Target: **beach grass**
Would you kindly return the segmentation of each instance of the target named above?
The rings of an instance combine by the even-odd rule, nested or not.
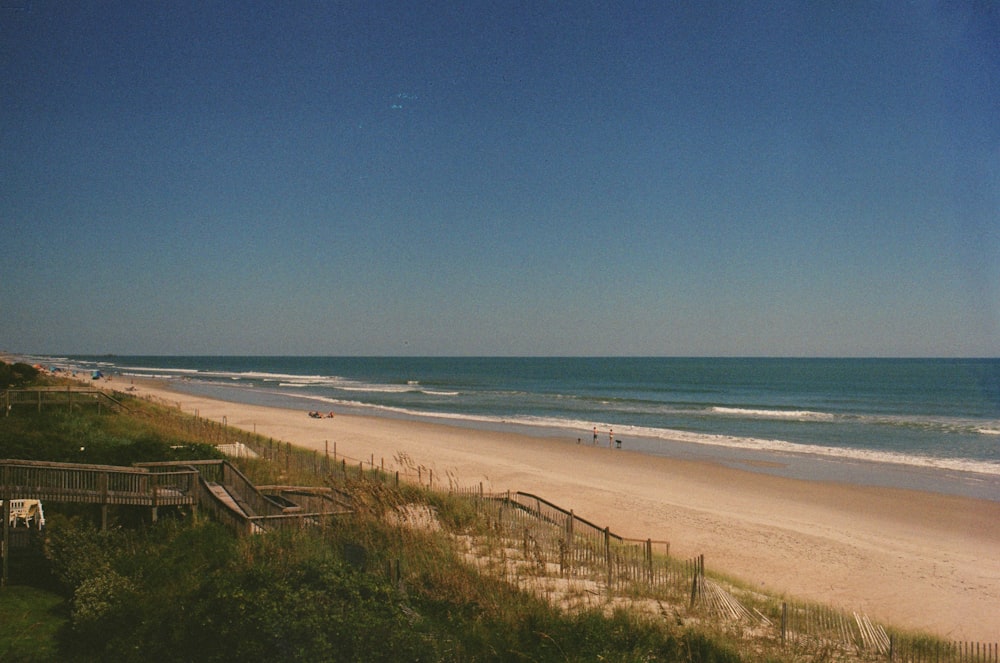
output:
[[[58,635],[68,621],[65,598],[54,592],[26,585],[5,587],[0,593],[0,661],[28,663],[40,663],[58,660],[60,646]]]

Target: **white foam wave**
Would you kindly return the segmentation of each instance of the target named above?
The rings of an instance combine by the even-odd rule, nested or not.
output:
[[[978,433],[986,435],[1000,435],[1000,429],[986,428],[981,428],[977,429]]]
[[[353,392],[388,393],[404,393],[418,391],[409,385],[385,385],[360,384],[349,386],[342,386],[338,387],[340,390]]]
[[[239,372],[190,369],[125,367],[121,369],[134,377],[155,377],[194,376],[207,382],[225,379],[231,382],[256,381],[282,388],[298,389],[305,388],[326,387],[349,392],[388,393],[423,393],[436,396],[458,396],[461,392],[455,391],[421,389],[419,380],[410,380],[403,384],[383,384],[363,382],[337,376],[292,374],[255,371],[243,371]]]
[[[161,373],[153,373],[131,372],[126,373],[122,373],[125,377],[145,379],[155,379],[159,380],[170,379],[174,376],[165,375]]]
[[[739,449],[795,454],[814,455],[847,460],[883,463],[934,469],[976,473],[1000,477],[1000,463],[961,458],[944,458],[915,454],[905,454],[889,451],[839,447],[788,442],[783,440],[765,439],[692,432],[664,429],[635,428],[622,430],[646,437]]]
[[[159,375],[166,374],[196,374],[200,372],[195,369],[160,368],[152,367],[138,367],[124,366],[118,368],[122,373],[128,375],[132,375],[136,371],[141,371],[146,373]]]
[[[461,394],[457,391],[446,391],[415,388],[420,383],[409,382],[405,385],[379,385],[358,383],[349,385],[341,383],[336,384],[320,383],[309,381],[287,381],[278,383],[279,388],[305,388],[319,386],[331,386],[340,391],[368,393],[421,393],[434,396],[446,396],[453,397]]]
[[[711,408],[711,411],[721,414],[763,418],[806,420],[830,420],[834,419],[834,415],[827,413],[805,410],[784,410],[762,409],[727,407],[717,406]]]
[[[312,384],[323,384],[328,383],[335,384],[344,382],[344,379],[336,376],[285,374],[281,373],[259,372],[247,371],[249,372],[221,372],[206,372],[205,375],[224,377],[237,377],[241,379],[245,379],[260,380],[266,382],[276,382],[287,381],[304,382]]]

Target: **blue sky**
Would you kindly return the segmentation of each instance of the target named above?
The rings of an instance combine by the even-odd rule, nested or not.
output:
[[[4,256],[0,266],[0,349],[26,353],[496,355],[1000,356],[1000,5],[990,2],[725,3],[467,2],[61,2],[13,0],[0,7],[0,215]]]

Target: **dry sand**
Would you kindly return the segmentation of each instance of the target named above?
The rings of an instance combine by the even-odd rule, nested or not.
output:
[[[708,463],[676,460],[593,446],[585,441],[500,433],[384,418],[339,415],[331,419],[313,419],[303,410],[279,409],[220,401],[170,391],[167,381],[134,381],[134,388],[204,417],[322,452],[335,446],[339,456],[385,464],[386,469],[398,469],[397,460],[403,456],[432,471],[438,486],[451,478],[466,488],[483,483],[486,491],[520,490],[538,495],[624,537],[670,541],[672,554],[683,557],[705,554],[706,566],[788,597],[823,602],[899,626],[928,630],[951,639],[995,642],[1000,636],[1000,503],[924,492],[788,479]]]

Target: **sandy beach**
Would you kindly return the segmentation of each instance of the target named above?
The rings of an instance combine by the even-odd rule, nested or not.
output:
[[[1000,503],[915,491],[789,479],[702,462],[661,458],[592,444],[589,436],[578,440],[483,431],[393,419],[342,415],[321,419],[310,418],[305,411],[240,404],[187,395],[170,389],[168,380],[135,380],[129,387],[137,393],[151,395],[191,413],[311,449],[337,449],[338,455],[378,462],[393,470],[402,457],[433,471],[436,485],[452,480],[465,487],[482,483],[487,491],[519,490],[537,494],[623,536],[669,541],[672,553],[680,557],[704,554],[708,569],[723,572],[769,591],[860,612],[898,626],[925,630],[956,640],[997,641],[1000,632]]]

